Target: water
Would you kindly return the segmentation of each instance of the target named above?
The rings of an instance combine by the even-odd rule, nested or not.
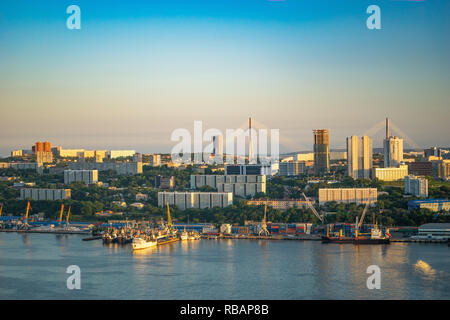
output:
[[[328,244],[312,241],[203,240],[184,243],[177,243],[133,253],[130,246],[103,245],[100,240],[85,242],[81,240],[83,236],[66,235],[0,233],[0,299],[450,299],[450,247],[442,244],[400,244],[363,246]],[[67,275],[66,268],[70,265],[78,265],[81,269],[81,290],[68,290],[66,284]],[[381,269],[381,289],[368,290],[366,284],[367,276],[366,270],[369,265],[378,265]]]

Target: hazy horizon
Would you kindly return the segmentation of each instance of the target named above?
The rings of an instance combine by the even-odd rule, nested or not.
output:
[[[169,141],[173,129],[185,128],[192,132],[194,120],[202,120],[204,128],[237,129],[251,116],[266,127],[280,129],[280,153],[312,149],[312,129],[329,128],[331,149],[344,149],[346,136],[370,134],[374,147],[381,147],[384,133],[382,124],[386,116],[404,133],[393,132],[405,139],[405,149],[417,147],[449,146],[450,92],[450,38],[449,1],[376,1],[381,8],[382,30],[370,30],[366,28],[367,8],[373,1],[326,1],[207,0],[103,1],[75,1],[81,9],[81,30],[66,29],[66,9],[69,4],[56,1],[7,1],[0,2],[0,73],[0,116],[2,127],[0,135],[0,155],[7,156],[12,149],[29,149],[37,141],[47,141],[66,148],[105,149],[135,149],[141,152],[168,152],[177,143]]]

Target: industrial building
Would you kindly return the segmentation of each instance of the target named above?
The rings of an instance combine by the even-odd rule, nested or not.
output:
[[[71,189],[53,189],[31,188],[20,188],[20,195],[19,199],[22,200],[31,199],[35,201],[46,200],[53,201],[58,200],[71,199]]]
[[[235,196],[246,197],[250,196],[252,197],[259,193],[266,193],[266,175],[191,175],[191,189],[196,189],[205,186],[209,186],[215,189],[219,192],[232,192]]]
[[[377,200],[378,193],[376,188],[319,188],[319,205],[323,205],[328,202],[334,201],[342,203],[351,203],[364,204],[368,202],[374,205]]]
[[[289,161],[285,162],[280,162],[279,165],[279,175],[282,176],[296,176],[307,173],[306,172],[306,166],[305,161]]]
[[[409,175],[404,177],[404,193],[407,194],[413,195],[417,197],[428,197],[428,180],[425,178],[417,177],[413,175]]]
[[[87,185],[97,183],[98,181],[98,170],[64,170],[64,184],[69,184],[75,182],[82,182]]]
[[[104,171],[111,170],[115,172],[120,175],[131,175],[142,174],[143,170],[142,169],[142,162],[106,162],[102,163],[80,162],[73,162],[69,164],[69,169],[74,170],[93,170]]]
[[[408,165],[404,164],[402,164],[397,168],[393,167],[389,168],[374,168],[373,171],[373,177],[378,179],[382,181],[396,181],[403,180],[406,175],[407,177],[408,173]]]
[[[330,167],[330,158],[329,151],[330,153],[329,144],[329,129],[319,129],[313,130],[314,138],[314,169],[315,175],[323,175],[329,173]]]
[[[418,234],[419,238],[436,239],[444,240],[446,239],[450,239],[450,223],[430,223],[422,225],[421,225],[418,230]]]
[[[428,209],[434,212],[445,211],[449,211],[450,209],[450,200],[446,199],[429,199],[425,200],[413,200],[408,202],[408,210],[417,209]]]
[[[230,192],[158,192],[158,206],[163,207],[168,204],[169,205],[176,205],[179,209],[184,210],[190,208],[198,208],[200,209],[216,207],[225,207],[233,204],[233,194]]]
[[[347,147],[347,174],[354,179],[370,179],[372,171],[372,140],[368,136],[364,136],[360,139],[356,136],[351,136],[346,139]]]

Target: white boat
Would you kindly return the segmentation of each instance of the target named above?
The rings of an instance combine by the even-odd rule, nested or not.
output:
[[[200,235],[198,233],[192,232],[188,234],[187,240],[200,240]]]
[[[133,238],[132,243],[133,250],[145,249],[150,247],[154,247],[157,246],[157,240],[152,239],[148,239],[148,240],[138,237],[140,238]]]

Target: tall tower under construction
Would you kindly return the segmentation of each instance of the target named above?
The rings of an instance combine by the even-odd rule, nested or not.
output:
[[[317,129],[313,130],[314,138],[314,171],[316,175],[323,175],[329,172],[329,129]]]

